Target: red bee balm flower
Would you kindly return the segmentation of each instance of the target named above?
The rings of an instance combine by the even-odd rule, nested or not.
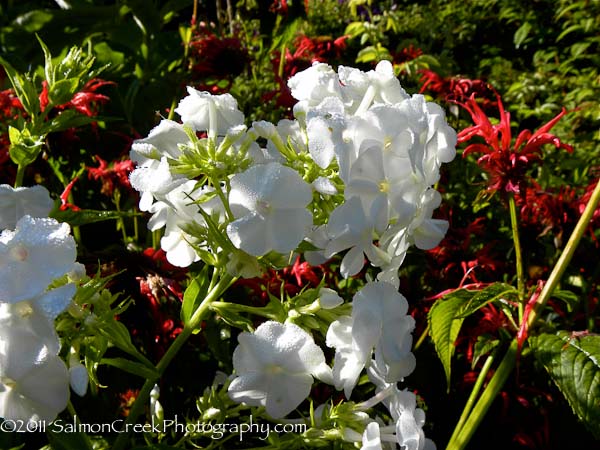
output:
[[[573,147],[564,143],[557,137],[549,132],[552,128],[567,112],[565,108],[554,118],[533,133],[529,130],[523,130],[517,137],[515,143],[511,148],[512,137],[510,125],[510,113],[504,110],[499,94],[497,98],[500,122],[493,126],[472,95],[465,103],[457,103],[469,112],[475,125],[462,130],[458,135],[458,143],[464,143],[475,137],[482,137],[486,143],[473,143],[467,146],[463,153],[463,158],[471,153],[479,153],[484,154],[476,161],[490,176],[488,190],[492,192],[496,191],[518,193],[524,191],[527,182],[526,173],[531,164],[541,160],[543,144],[550,144],[571,152]]]

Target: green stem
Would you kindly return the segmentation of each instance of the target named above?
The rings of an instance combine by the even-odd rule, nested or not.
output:
[[[489,371],[494,360],[493,354],[488,356],[480,372],[461,415],[452,435],[449,442],[452,442],[460,434],[478,396]]]
[[[520,302],[519,305],[519,323],[522,319],[523,311],[524,307],[523,303],[525,299],[525,287],[524,278],[523,261],[519,233],[518,222],[515,198],[513,194],[510,194],[508,198],[514,247],[515,249],[517,284]]]
[[[169,364],[192,334],[199,326],[210,306],[212,302],[218,299],[231,285],[235,280],[232,276],[225,274],[203,300],[181,332],[173,342],[156,366],[156,370],[158,377],[162,376]],[[141,389],[132,407],[123,427],[123,429],[114,443],[113,450],[123,450],[126,446],[130,430],[137,419],[141,414],[148,403],[149,395],[157,380],[155,379],[147,379]]]
[[[460,450],[464,449],[475,432],[498,393],[502,388],[508,377],[516,364],[518,344],[516,337],[511,343],[509,348],[501,363],[458,435],[448,442],[447,450]],[[544,307],[565,271],[600,201],[600,180],[594,190],[587,205],[556,264],[551,273],[527,320],[528,327],[532,326],[539,313]]]
[[[425,340],[429,333],[430,327],[428,323],[427,326],[423,332],[420,336],[418,340],[414,346],[414,349],[415,351],[419,349],[419,348]]]
[[[73,405],[71,401],[69,400],[67,404],[67,410],[71,416],[72,416],[75,423],[79,426],[81,422]],[[85,433],[79,433],[85,445],[86,450],[93,450],[93,446],[88,435]]]
[[[453,435],[445,450],[461,450],[465,448],[485,416],[493,401],[511,373],[516,363],[517,349],[517,340],[513,339],[507,352],[486,388],[475,406],[457,435]]]
[[[25,169],[27,167],[19,164],[17,170],[17,172],[14,185],[15,188],[20,187],[22,186],[24,177]]]

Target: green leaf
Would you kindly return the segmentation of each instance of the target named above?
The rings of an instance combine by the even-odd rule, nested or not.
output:
[[[546,369],[554,382],[566,398],[574,412],[597,439],[600,439],[600,335],[585,334],[575,338],[572,333],[560,331],[555,334],[543,334],[539,336],[530,338],[530,343],[533,347],[536,358]]]
[[[466,290],[457,290],[437,301],[430,310],[428,315],[428,319],[430,330],[430,335],[433,340],[436,351],[443,365],[446,376],[448,391],[450,387],[451,369],[451,361],[455,351],[455,342],[463,322],[465,318],[457,316],[464,304],[470,300],[474,293]]]
[[[75,78],[70,78],[57,81],[50,86],[48,95],[48,99],[51,105],[61,105],[68,102],[72,99],[78,88],[80,83],[79,79]]]
[[[516,48],[518,49],[526,41],[530,31],[531,31],[531,24],[528,22],[524,22],[517,30],[514,35],[514,43]]]
[[[185,290],[183,298],[183,302],[181,310],[181,318],[184,325],[188,326],[192,316],[207,294],[209,285],[208,272],[208,266],[204,266],[204,268],[196,278],[192,280]]]
[[[90,117],[80,113],[75,110],[68,109],[61,112],[57,115],[44,123],[40,128],[40,131],[44,134],[61,131],[71,128],[77,128],[99,120],[99,117]]]
[[[142,354],[137,349],[133,344],[128,330],[124,324],[114,319],[105,320],[99,328],[100,333],[114,345],[125,352],[137,359],[150,369],[154,369],[154,365]]]
[[[145,365],[140,363],[128,360],[124,358],[104,358],[100,360],[100,363],[118,368],[126,372],[148,379],[156,379],[160,376],[157,371],[151,369]]]
[[[17,96],[21,102],[26,112],[31,116],[35,116],[39,114],[40,110],[40,106],[38,92],[33,79],[29,74],[21,74],[14,69],[5,59],[0,56],[0,63],[3,67],[14,89]]]
[[[36,37],[43,51],[45,60],[45,68],[44,66],[45,77],[47,81],[50,86],[54,83],[54,66],[52,62],[52,56],[47,46],[36,33]]]
[[[63,211],[58,210],[51,212],[50,217],[55,219],[61,222],[65,222],[72,226],[79,226],[87,224],[109,220],[115,220],[126,217],[132,217],[138,215],[137,213],[120,211],[80,210],[79,211],[67,210]]]
[[[495,283],[479,291],[470,291],[475,293],[474,294],[469,301],[466,302],[461,308],[457,315],[457,317],[465,318],[477,311],[479,309],[487,304],[500,299],[512,296],[517,296],[518,294],[517,290],[512,286],[504,283]]]

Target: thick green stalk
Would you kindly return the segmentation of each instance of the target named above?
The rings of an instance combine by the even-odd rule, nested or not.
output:
[[[465,448],[485,416],[489,408],[511,373],[516,363],[517,349],[517,340],[513,339],[507,352],[486,388],[459,432],[457,436],[453,436],[448,444],[446,450],[461,450]]]
[[[231,285],[235,280],[231,275],[225,274],[208,294],[196,310],[182,331],[173,342],[156,366],[157,377],[162,376],[169,364],[202,321],[211,303],[219,298]],[[132,425],[136,423],[137,419],[141,414],[148,403],[149,395],[157,380],[155,379],[147,379],[141,389],[132,407],[122,430],[114,444],[113,450],[122,450],[126,447],[128,438]]]
[[[461,450],[465,448],[480,424],[492,403],[503,386],[516,364],[518,345],[516,337],[511,343],[507,352],[479,400],[458,435],[452,438],[448,444],[447,450]],[[600,201],[600,180],[594,190],[584,210],[559,259],[553,269],[536,303],[527,320],[528,328],[532,325],[554,290],[569,264],[576,248],[584,233]]]
[[[523,303],[525,299],[525,284],[522,254],[519,233],[519,229],[516,205],[515,199],[513,194],[510,194],[508,198],[511,222],[512,233],[515,252],[516,265],[517,285],[520,303],[519,304],[519,321],[521,321],[524,307]]]
[[[450,439],[450,443],[460,434],[466,421],[470,414],[477,399],[494,360],[494,357],[492,353],[486,360],[479,374],[475,384],[473,387],[469,397],[453,433]]]
[[[24,177],[25,170],[25,166],[19,164],[17,170],[14,186],[15,188],[20,187],[22,186]]]

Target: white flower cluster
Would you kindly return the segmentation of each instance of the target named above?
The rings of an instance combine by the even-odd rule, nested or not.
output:
[[[171,264],[187,266],[201,259],[210,264],[225,267],[235,276],[255,276],[262,257],[296,251],[303,240],[314,247],[303,255],[311,263],[322,262],[344,251],[339,272],[346,278],[360,273],[366,260],[379,270],[377,281],[370,282],[354,296],[352,313],[331,323],[325,342],[336,351],[333,370],[325,362],[324,354],[305,330],[290,323],[266,322],[253,333],[242,333],[233,360],[237,376],[228,388],[232,399],[265,408],[272,417],[284,417],[307,397],[314,378],[331,383],[350,397],[362,371],[366,368],[396,423],[393,440],[406,448],[421,450],[431,444],[423,438],[424,412],[415,406],[415,396],[395,386],[414,370],[416,362],[411,350],[414,321],[407,313],[408,303],[398,292],[398,271],[411,244],[423,250],[435,247],[447,232],[448,222],[431,218],[442,197],[433,187],[440,180],[440,165],[455,158],[456,132],[446,123],[444,111],[420,95],[409,96],[401,87],[390,62],[384,61],[368,72],[341,66],[336,73],[328,64],[318,63],[288,80],[291,93],[299,101],[294,108],[294,120],[283,119],[276,125],[260,120],[247,129],[234,97],[228,94],[216,96],[190,88],[176,110],[184,124],[163,120],[146,138],[133,142],[131,157],[139,166],[131,175],[131,185],[141,193],[140,209],[153,213],[148,226],[153,230],[166,227],[161,243]],[[366,428],[364,448],[372,448],[380,430],[375,422]]]
[[[54,280],[67,274],[81,272],[82,266],[75,262],[76,254],[75,242],[70,233],[70,227],[47,217],[53,205],[47,190],[41,186],[15,189],[7,185],[0,185],[0,303],[0,417],[12,420],[35,421],[42,420],[51,421],[68,405],[69,383],[82,395],[87,387],[87,373],[74,364],[70,371],[59,356],[60,344],[54,328],[54,319],[68,307],[76,290],[75,283],[67,283],[55,288],[48,288]]]

